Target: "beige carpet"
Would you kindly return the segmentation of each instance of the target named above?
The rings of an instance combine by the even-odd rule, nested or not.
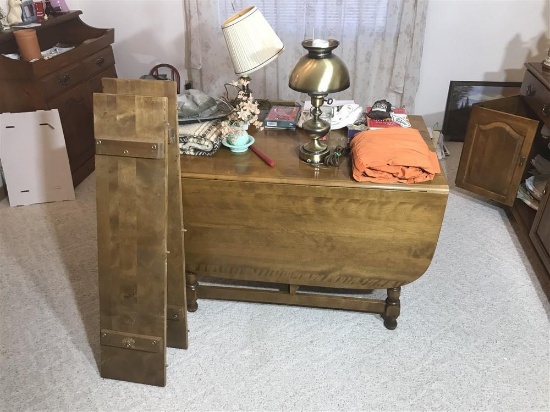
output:
[[[10,208],[7,199],[0,202],[0,411],[178,411],[244,410],[417,411],[546,411],[550,409],[549,301],[546,295],[548,281],[538,277],[503,209],[452,187],[437,253],[425,276],[402,290],[402,311],[396,331],[386,331],[378,315],[342,311],[219,301],[199,301],[199,310],[189,316],[190,350],[168,349],[168,385],[161,388],[102,379],[98,373],[99,348],[94,179],[93,175],[77,188],[75,201]],[[443,162],[452,184],[461,147],[450,143],[451,157]]]

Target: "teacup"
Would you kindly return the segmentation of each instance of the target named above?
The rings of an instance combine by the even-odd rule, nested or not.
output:
[[[232,133],[227,135],[226,139],[228,143],[234,146],[242,146],[247,144],[249,140],[249,136],[247,132],[245,131],[241,131],[237,133]]]

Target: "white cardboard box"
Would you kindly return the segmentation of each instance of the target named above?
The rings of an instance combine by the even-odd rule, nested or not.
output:
[[[74,190],[63,132],[58,110],[53,110],[18,113],[6,113],[0,114],[0,160],[2,165],[10,206],[15,206],[75,199]]]

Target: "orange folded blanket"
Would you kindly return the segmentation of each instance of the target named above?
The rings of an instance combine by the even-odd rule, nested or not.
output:
[[[410,128],[388,128],[390,129],[368,130],[356,134],[351,141],[350,145],[352,156],[352,162],[353,176],[356,181],[366,181],[380,183],[391,183],[395,182],[408,183],[414,183],[432,180],[436,173],[441,173],[436,153],[430,150],[418,130]]]

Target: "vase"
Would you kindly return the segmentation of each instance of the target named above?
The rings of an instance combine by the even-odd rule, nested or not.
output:
[[[247,131],[249,126],[246,124],[241,126],[234,126],[231,132],[225,137],[228,143],[234,146],[243,146],[247,144],[250,139],[250,137]]]
[[[38,59],[42,57],[35,29],[20,29],[13,32],[19,49],[22,60],[26,61],[30,61]]]

